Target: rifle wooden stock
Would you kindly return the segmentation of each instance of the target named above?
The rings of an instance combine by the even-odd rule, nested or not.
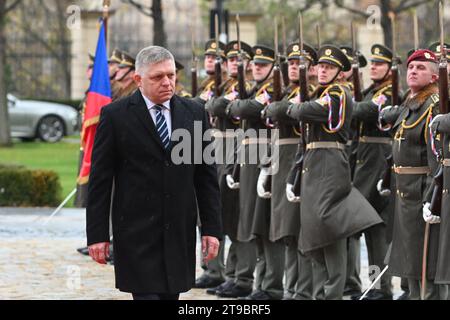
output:
[[[391,182],[392,172],[391,172],[393,164],[393,156],[391,153],[386,159],[386,163],[387,161],[385,172],[383,176],[382,185],[382,189],[390,189],[391,187]]]
[[[443,179],[443,167],[444,166],[440,165],[438,172],[434,178],[434,181],[435,185],[434,185],[430,208],[431,213],[434,215],[440,216],[441,214],[442,201]]]
[[[198,89],[197,82],[197,69],[193,67],[192,69],[191,67],[191,93],[194,98],[197,94]]]
[[[398,65],[396,61],[397,58],[394,58],[395,62],[394,60],[391,70],[392,74],[392,106],[398,106],[399,104],[399,74]]]
[[[219,56],[216,60],[215,65],[215,79],[214,77],[215,83],[215,97],[219,97],[221,94],[221,92],[220,87],[222,82],[222,78],[221,61]]]
[[[273,73],[273,84],[274,88],[273,101],[280,101],[281,99],[281,74],[280,69],[278,65],[275,65]]]
[[[361,82],[360,77],[359,68],[358,64],[353,64],[352,69],[352,78],[354,89],[354,98],[356,102],[360,102],[364,99],[363,98],[361,87]],[[355,55],[355,59],[359,58],[357,57],[359,56]]]
[[[283,79],[283,83],[285,87],[288,87],[290,83],[288,71],[288,63],[287,61],[283,61],[281,64],[281,71]]]

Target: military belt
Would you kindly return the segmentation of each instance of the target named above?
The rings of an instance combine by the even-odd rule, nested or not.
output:
[[[242,140],[242,145],[260,144],[267,144],[271,143],[271,140],[267,138],[244,138],[246,139]]]
[[[283,138],[275,141],[275,145],[293,145],[298,144],[299,140],[299,138]]]
[[[236,133],[235,132],[219,131],[214,131],[213,134],[214,138],[234,138],[236,137]]]
[[[360,136],[359,142],[366,143],[385,144],[387,144],[391,145],[392,143],[392,139],[387,137],[376,137],[362,136],[361,138]]]
[[[443,162],[443,166],[446,167],[450,167],[450,159],[444,159]]]
[[[306,148],[307,150],[318,149],[338,149],[344,151],[345,151],[345,145],[341,143],[337,142],[313,142],[308,144],[307,144]]]
[[[396,174],[403,175],[414,175],[429,174],[431,171],[429,167],[428,166],[418,167],[404,167],[398,166],[400,167],[394,166],[394,171]]]

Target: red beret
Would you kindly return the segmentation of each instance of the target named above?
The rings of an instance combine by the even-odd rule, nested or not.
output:
[[[438,63],[438,60],[434,52],[431,51],[427,49],[419,49],[421,50],[417,50],[412,54],[410,55],[407,61],[407,66],[413,61],[422,61]]]

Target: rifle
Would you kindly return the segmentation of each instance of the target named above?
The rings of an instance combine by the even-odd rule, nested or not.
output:
[[[396,43],[396,35],[395,14],[390,11],[389,16],[391,20],[392,28],[393,32],[392,37],[392,41],[393,57],[391,69],[392,79],[392,102],[391,102],[393,106],[399,106],[399,71],[398,67],[399,63],[399,60],[397,56]],[[393,158],[391,153],[386,159],[387,163],[387,167],[382,180],[382,189],[390,189],[391,185],[391,178],[392,174],[391,170],[393,165]]]
[[[449,99],[448,88],[447,54],[447,49],[444,42],[443,3],[441,0],[439,7],[439,18],[441,38],[440,41],[440,47],[439,76],[439,112],[446,115],[449,111],[448,103]],[[432,197],[430,205],[430,210],[433,215],[440,216],[442,207],[443,179],[443,165],[441,160],[440,162],[438,172],[434,178],[434,185]],[[422,300],[424,299],[426,290],[426,277],[427,263],[428,245],[430,228],[430,224],[426,223],[424,239],[424,244],[422,266],[422,289],[421,294]],[[440,150],[438,154],[438,161],[442,154],[444,150]]]
[[[286,45],[286,33],[285,18],[283,15],[281,20],[282,26],[282,40],[283,50],[282,54],[285,58],[283,62],[281,62],[281,71],[283,78],[283,83],[285,87],[289,86],[290,80],[289,81],[288,68],[288,60],[286,54],[287,50]]]
[[[238,73],[237,77],[238,81],[239,100],[247,99],[247,92],[245,86],[245,76],[244,61],[243,54],[241,49],[240,32],[240,21],[239,14],[237,14],[236,17],[237,43],[238,41]],[[233,167],[232,176],[234,181],[239,183],[240,171],[240,164],[237,160]],[[241,121],[241,129],[245,131],[245,124],[243,118]]]
[[[303,36],[303,21],[301,11],[299,14],[299,42],[300,46],[299,75],[300,99],[300,103],[304,102],[309,101],[310,97],[309,97],[307,81],[307,65],[305,57],[304,45]],[[306,149],[306,141],[304,124],[300,123],[301,138],[298,146],[297,153],[301,153],[301,157],[296,161],[296,165],[298,169],[295,175],[294,184],[294,194],[299,197],[301,193],[301,179],[304,156]]]
[[[352,74],[352,78],[354,89],[354,101],[359,102],[363,100],[360,77],[359,68],[359,52],[357,51],[356,36],[356,30],[354,27],[353,20],[351,23],[351,29],[352,45],[353,55]],[[358,130],[356,134],[359,134]]]
[[[195,53],[194,44],[194,33],[192,29],[191,31],[192,35],[191,39],[192,57],[191,76],[191,91],[192,97],[196,97],[198,88],[197,85],[197,68],[198,60]]]
[[[216,51],[215,72],[215,96],[218,97],[221,95],[221,91],[220,86],[222,82],[222,75],[221,64],[222,62],[220,53],[219,40],[219,27],[218,16],[216,13],[215,18],[215,33]]]
[[[321,45],[321,32],[320,25],[318,22],[316,25],[317,44],[317,48],[320,49]]]

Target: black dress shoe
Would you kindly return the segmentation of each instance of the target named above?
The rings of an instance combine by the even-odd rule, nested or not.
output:
[[[201,276],[200,278],[196,280],[194,287],[195,288],[200,288],[204,289],[217,287],[218,286],[224,282],[223,280],[219,279],[214,279],[207,276]]]
[[[267,292],[263,291],[256,291],[247,296],[248,297],[243,298],[243,300],[274,300]]]
[[[391,294],[384,293],[383,291],[379,290],[372,290],[361,300],[392,300],[393,298]],[[353,300],[360,300],[363,294],[358,294],[360,295],[355,295],[350,298]]]
[[[217,295],[220,297],[233,298],[245,297],[252,293],[252,289],[250,288],[244,288],[237,285],[233,285],[232,287],[227,290],[222,290],[224,291],[217,292]]]
[[[214,295],[218,294],[218,292],[222,292],[222,291],[230,289],[234,284],[234,281],[232,280],[228,280],[217,286],[212,288],[208,288],[206,291],[207,294]]]
[[[345,289],[343,294],[344,296],[348,296],[361,295],[362,294],[361,290],[355,289]]]
[[[89,251],[88,247],[80,247],[82,248],[78,248],[77,250],[80,254],[85,255],[89,256],[87,255],[89,255]]]

